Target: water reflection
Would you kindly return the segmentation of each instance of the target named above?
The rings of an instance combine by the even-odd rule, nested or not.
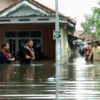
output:
[[[68,70],[69,75],[67,76],[74,79],[72,80],[62,80],[62,82],[60,83],[64,84],[63,87],[61,85],[61,92],[62,95],[65,94],[67,99],[76,100],[100,100],[100,84],[99,86],[100,82],[100,67],[99,63],[92,65],[94,64],[89,64],[87,65],[84,59],[84,57],[79,56],[72,60],[72,59],[69,60],[69,64],[66,68],[65,66],[63,70],[65,69],[65,71],[67,67],[67,70],[70,66],[72,71],[72,72]],[[63,91],[62,88],[64,89]],[[66,75],[65,77],[67,77]]]
[[[87,64],[84,59],[84,57],[78,56],[74,56],[72,55],[69,59],[67,63],[67,61],[63,61],[66,62],[63,64],[59,64],[61,73],[58,73],[56,78],[55,74],[55,70],[54,61],[47,61],[40,64],[40,63],[35,64],[31,65],[19,66],[5,65],[1,65],[0,68],[0,99],[3,100],[10,100],[8,99],[15,100],[24,100],[22,99],[29,100],[56,100],[55,95],[56,97],[56,90],[59,90],[58,95],[58,100],[100,100],[100,67],[99,63],[91,64]],[[59,82],[57,81],[55,81],[57,77],[60,78]],[[50,81],[51,78],[54,81]],[[57,85],[59,86],[55,86],[58,84],[56,82],[60,83]]]
[[[53,66],[54,62],[52,61],[49,62],[44,62],[44,63],[40,65],[42,66],[36,66],[39,64],[29,65],[18,66],[8,65],[0,65],[0,94],[0,99],[4,100],[4,99],[8,100],[7,98],[15,100],[15,97],[21,100],[21,99],[29,97],[36,98],[37,95],[37,98],[39,94],[45,95],[46,94],[52,94],[50,93],[56,94],[54,93],[56,92],[51,90],[55,90],[55,85],[50,83],[48,83],[48,78],[51,77],[55,77],[55,67]],[[29,100],[28,98],[27,100]]]
[[[0,68],[0,82],[8,82],[8,83],[13,80],[13,78],[14,66],[10,65],[1,65]]]
[[[0,65],[0,82],[18,82],[22,83],[21,82],[23,83],[29,81],[31,81],[35,83],[43,82],[47,82],[49,77],[55,77],[55,66],[52,65],[55,64],[50,62],[48,63],[49,62],[45,63],[45,64],[41,66],[29,65],[18,66],[8,65]]]

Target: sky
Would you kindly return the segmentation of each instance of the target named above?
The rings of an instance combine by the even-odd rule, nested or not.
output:
[[[91,8],[97,6],[97,4],[99,0],[58,0],[59,2],[59,12],[63,13],[64,15],[69,16],[72,18],[76,18],[77,23],[76,28],[77,30],[81,30],[82,29],[80,25],[80,23],[84,21],[84,15],[86,14],[90,14],[91,12]],[[51,8],[55,9],[55,0],[35,0],[37,1],[44,4],[45,5]]]

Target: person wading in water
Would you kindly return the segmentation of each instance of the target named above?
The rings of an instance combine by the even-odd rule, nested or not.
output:
[[[18,53],[19,58],[20,60],[20,64],[31,64],[34,59],[35,61],[35,56],[34,51],[32,47],[33,47],[33,41],[30,39],[26,39],[24,42],[24,44],[20,49]]]
[[[100,42],[96,41],[93,43],[93,47],[88,59],[89,61],[93,55],[93,62],[98,62],[99,61],[100,63],[100,48],[99,43]]]
[[[9,53],[10,49],[10,47],[9,43],[3,43],[2,46],[2,50],[0,52],[0,64],[11,64],[14,60],[15,62],[15,58]]]

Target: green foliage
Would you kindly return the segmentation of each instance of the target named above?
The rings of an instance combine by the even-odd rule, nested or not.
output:
[[[95,13],[97,16],[100,15],[100,8],[96,7],[95,6],[92,10],[94,15]]]
[[[86,21],[81,23],[81,27],[83,28],[84,32],[88,34],[89,33],[91,33],[91,31],[95,26],[96,30],[95,34],[96,32],[99,37],[100,35],[100,8],[96,7],[95,6],[92,10],[92,14],[91,15],[87,14],[84,15],[85,20]]]
[[[88,31],[88,23],[86,22],[82,22],[81,25],[84,30],[85,33],[89,32]]]
[[[81,27],[82,27],[85,33],[90,33],[92,28],[95,26],[95,17],[92,15],[84,15],[85,20],[86,21],[81,23]]]
[[[100,27],[97,31],[97,35],[100,36]]]
[[[100,19],[98,19],[97,22],[97,28],[99,28],[100,26]]]

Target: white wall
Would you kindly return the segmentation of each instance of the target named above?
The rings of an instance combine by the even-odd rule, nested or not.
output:
[[[68,44],[67,31],[64,29],[60,29],[62,30],[61,39],[61,56],[62,58],[69,55],[70,51],[69,45]]]

